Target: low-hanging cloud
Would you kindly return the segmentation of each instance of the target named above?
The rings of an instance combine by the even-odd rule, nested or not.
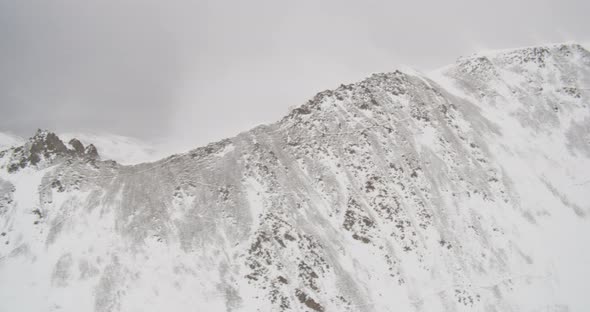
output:
[[[0,131],[10,131],[27,136],[39,127],[61,131],[98,130],[145,138],[169,138],[192,146],[235,134],[256,124],[274,121],[284,114],[289,106],[300,104],[321,90],[360,79],[372,72],[390,71],[402,63],[426,71],[453,62],[458,56],[468,54],[482,48],[502,48],[570,40],[587,41],[590,24],[586,16],[590,6],[587,1],[422,1],[418,2],[396,1],[231,1],[84,1],[64,0],[42,1],[21,1],[13,0],[0,3]]]

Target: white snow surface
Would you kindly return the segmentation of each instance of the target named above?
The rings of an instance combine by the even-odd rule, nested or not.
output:
[[[25,139],[16,135],[6,132],[0,132],[0,151],[5,150],[12,147],[18,146],[24,144]]]
[[[261,126],[228,139],[150,163],[134,164],[149,152],[130,153],[132,148],[150,149],[136,141],[102,136],[79,137],[83,144],[95,143],[103,160],[113,157],[132,165],[123,165],[66,153],[44,156],[40,161],[12,148],[0,154],[0,311],[516,311],[589,311],[590,300],[585,287],[590,277],[590,110],[590,52],[576,43],[567,43],[478,54],[429,74],[406,70],[374,75],[362,81],[322,92],[275,124]]]

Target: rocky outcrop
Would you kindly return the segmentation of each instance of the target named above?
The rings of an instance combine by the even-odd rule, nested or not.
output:
[[[67,160],[78,159],[78,160],[93,161],[99,159],[98,153],[95,147],[91,144],[85,148],[79,140],[75,139],[69,140],[68,145],[72,148],[68,148],[60,138],[54,133],[44,130],[39,129],[35,135],[29,139],[26,144],[2,152],[3,157],[8,158],[7,171],[13,173],[28,166],[41,167],[50,165]]]
[[[0,170],[0,233],[0,293],[5,294],[0,310],[129,311],[191,310],[222,311],[579,311],[590,304],[582,286],[590,277],[585,269],[590,252],[584,238],[590,236],[587,177],[590,173],[590,157],[587,145],[590,114],[588,93],[583,90],[590,84],[590,53],[576,44],[566,44],[473,55],[430,75],[407,71],[375,74],[362,81],[323,92],[276,123],[252,129],[237,136],[152,163],[127,166],[97,159],[96,149],[71,140],[69,146],[43,131],[18,150],[10,150],[0,157],[0,169],[17,164],[16,170]]]

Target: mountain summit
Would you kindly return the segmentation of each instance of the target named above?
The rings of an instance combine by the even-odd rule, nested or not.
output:
[[[72,139],[68,146],[56,136],[41,130],[25,145],[0,152],[0,310],[45,311],[316,311],[583,311],[590,306],[585,286],[590,277],[590,234],[588,193],[590,189],[590,52],[576,44],[561,44],[474,55],[428,75],[409,71],[376,74],[362,81],[320,93],[276,123],[252,129],[228,139],[150,163],[126,166],[110,161],[100,161],[95,152]]]

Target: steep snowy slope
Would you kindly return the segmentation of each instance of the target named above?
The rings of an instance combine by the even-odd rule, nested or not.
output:
[[[590,299],[585,293],[585,282],[590,279],[590,226],[589,222],[590,162],[590,52],[575,43],[480,54],[466,58],[431,75],[396,71],[320,93],[277,123],[256,128],[231,138],[152,163],[124,166],[111,161],[99,161],[97,155],[74,143],[67,145],[48,132],[40,132],[22,147],[0,153],[0,310],[41,311],[511,311],[584,311],[590,309]]]

